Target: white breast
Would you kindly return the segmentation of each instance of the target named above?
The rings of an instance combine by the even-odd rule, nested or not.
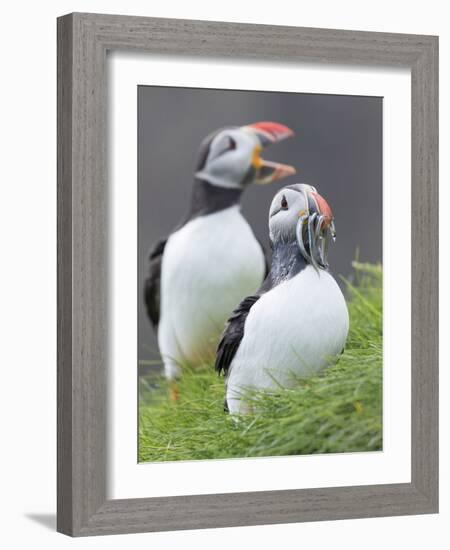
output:
[[[308,266],[295,277],[281,284],[262,296],[251,309],[245,324],[244,336],[232,363],[227,386],[227,399],[230,412],[239,412],[240,408],[239,394],[245,388],[265,389],[280,386],[289,387],[296,378],[310,376],[330,364],[341,353],[347,337],[349,324],[348,311],[341,291],[333,277],[325,271],[317,272],[312,266]]]
[[[241,215],[238,207],[235,206],[213,214],[196,218],[169,237],[163,256],[161,282],[161,313],[158,334],[160,351],[165,363],[166,373],[169,379],[178,373],[177,365],[184,362],[195,363],[212,359],[225,322],[236,305],[246,296],[255,292],[263,281],[265,266],[263,253],[248,224]]]

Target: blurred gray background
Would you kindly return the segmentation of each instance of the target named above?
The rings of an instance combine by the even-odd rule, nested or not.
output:
[[[157,340],[146,315],[143,299],[143,284],[147,269],[148,250],[159,237],[168,235],[185,214],[189,200],[198,148],[203,138],[215,129],[229,125],[240,125],[267,120],[285,124],[295,131],[295,137],[267,148],[263,154],[264,158],[294,165],[298,174],[267,186],[250,185],[243,197],[243,212],[257,236],[269,250],[267,222],[269,205],[275,193],[285,185],[300,182],[314,185],[331,206],[336,220],[337,240],[330,248],[329,261],[333,274],[351,275],[351,263],[358,252],[360,261],[381,262],[382,256],[382,98],[377,97],[244,91],[138,86],[138,352],[140,365],[148,365],[159,359]]]

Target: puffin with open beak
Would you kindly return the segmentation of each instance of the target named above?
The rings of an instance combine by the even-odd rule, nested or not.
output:
[[[264,251],[241,212],[240,203],[242,193],[251,183],[268,184],[295,173],[294,167],[262,159],[261,152],[267,146],[294,135],[288,127],[274,122],[260,122],[240,127],[228,127],[220,129],[207,137],[200,148],[189,212],[184,220],[169,237],[158,242],[150,252],[149,273],[145,283],[145,299],[148,315],[157,332],[159,348],[163,361],[166,378],[173,382],[180,374],[182,364],[196,365],[212,359],[225,322],[237,303],[260,286],[267,272],[267,265]],[[172,384],[172,398],[177,398],[176,385]]]
[[[271,270],[257,293],[244,299],[234,311],[229,319],[218,347],[215,365],[216,370],[226,375],[226,388],[225,409],[234,414],[244,414],[252,411],[252,405],[247,392],[291,386],[300,378],[304,378],[316,373],[334,363],[343,350],[347,337],[349,325],[348,311],[343,294],[328,269],[328,245],[336,236],[334,218],[331,209],[325,199],[319,195],[314,187],[304,184],[294,184],[284,188],[275,195],[270,208],[269,219],[269,229],[273,252]]]

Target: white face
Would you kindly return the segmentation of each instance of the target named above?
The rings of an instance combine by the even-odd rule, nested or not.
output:
[[[272,202],[269,214],[269,223],[270,237],[273,244],[280,243],[297,243],[300,251],[305,260],[317,269],[328,269],[327,255],[330,241],[334,241],[336,235],[332,210],[324,198],[318,194],[315,188],[306,184],[295,184],[286,187],[277,193]]]
[[[291,242],[296,240],[296,230],[299,218],[308,212],[308,192],[316,192],[315,188],[306,184],[296,184],[289,187],[285,187],[276,194],[271,204],[269,214],[269,224],[270,238],[272,242]]]
[[[246,182],[246,176],[251,175],[252,167],[252,162],[260,149],[260,143],[256,134],[237,127],[236,129],[227,129],[220,132],[213,138],[209,147],[209,152],[204,166],[202,170],[197,172],[196,176],[206,180],[211,183],[220,187],[237,188],[241,188]]]
[[[199,165],[196,177],[213,185],[225,188],[242,189],[249,183],[268,184],[295,173],[295,169],[291,166],[263,159],[260,155],[262,149],[271,144],[276,143],[293,135],[292,130],[282,124],[265,121],[238,127],[231,127],[223,129],[205,139],[200,149]]]

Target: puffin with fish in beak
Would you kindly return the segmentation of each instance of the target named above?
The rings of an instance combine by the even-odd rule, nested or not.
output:
[[[225,410],[233,414],[245,414],[253,411],[248,392],[292,386],[298,379],[307,377],[334,363],[342,352],[348,335],[349,319],[345,298],[335,280],[328,270],[328,245],[336,237],[333,213],[327,202],[312,186],[304,184],[293,184],[281,189],[273,199],[269,214],[269,230],[273,253],[270,272],[258,292],[244,299],[234,311],[228,321],[217,350],[215,369],[226,376]]]
[[[159,348],[164,364],[164,372],[168,380],[174,382],[181,373],[182,364],[196,365],[214,358],[216,348],[225,322],[237,303],[260,286],[267,272],[267,264],[264,251],[241,212],[240,203],[243,191],[251,184],[268,184],[295,173],[294,167],[261,159],[261,151],[267,146],[292,136],[293,132],[286,126],[273,122],[261,122],[238,127],[223,128],[206,137],[200,148],[189,212],[183,222],[165,239],[158,242],[150,253],[148,277],[145,282],[145,301],[149,318],[157,332]],[[177,399],[176,383],[171,383],[171,397]]]

